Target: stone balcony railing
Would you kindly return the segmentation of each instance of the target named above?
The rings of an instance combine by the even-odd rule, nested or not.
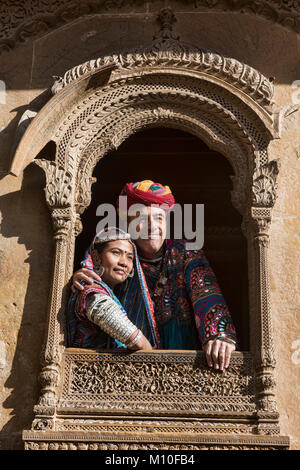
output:
[[[111,352],[76,349],[65,349],[61,384],[54,418],[49,422],[46,416],[37,415],[31,430],[22,432],[26,449],[215,449],[280,449],[289,447],[288,439],[280,436],[276,414],[263,414],[257,409],[255,394],[251,353],[233,352],[230,367],[222,373],[207,367],[205,353],[198,351]]]

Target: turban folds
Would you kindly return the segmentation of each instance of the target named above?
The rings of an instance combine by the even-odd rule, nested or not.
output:
[[[164,186],[159,183],[155,183],[150,180],[145,180],[141,182],[131,183],[126,184],[123,188],[120,196],[127,196],[127,209],[134,204],[142,204],[148,206],[154,205],[157,206],[162,206],[163,209],[168,210],[172,209],[175,203],[175,199],[171,192],[170,188],[168,186]],[[120,205],[120,201],[118,198],[117,204],[118,208]]]

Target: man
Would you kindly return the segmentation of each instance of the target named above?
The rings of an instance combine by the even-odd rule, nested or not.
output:
[[[188,251],[185,240],[166,240],[166,211],[174,206],[175,200],[169,188],[148,180],[136,183],[130,183],[125,185],[120,196],[127,196],[127,211],[135,204],[142,204],[138,218],[134,216],[128,217],[130,227],[136,221],[135,232],[142,234],[135,241],[139,256],[153,304],[156,324],[161,349],[199,349],[201,343],[206,355],[208,365],[222,371],[229,366],[231,354],[236,344],[236,334],[228,308],[220,290],[215,276],[202,250]],[[153,344],[153,340],[143,310],[141,299],[136,295],[135,276],[129,282],[127,289],[120,289],[116,294],[127,312],[130,319]],[[92,270],[83,268],[74,274],[72,290],[82,289],[81,281],[92,283],[100,278]],[[128,214],[119,214],[121,218]]]

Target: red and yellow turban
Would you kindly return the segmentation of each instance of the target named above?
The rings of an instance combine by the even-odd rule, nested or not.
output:
[[[141,182],[129,183],[124,186],[121,192],[120,196],[127,196],[127,209],[134,204],[142,204],[148,206],[154,205],[157,206],[162,206],[163,209],[168,210],[172,209],[175,203],[175,200],[169,187],[163,185],[159,183],[155,183],[150,180],[145,180]],[[119,207],[119,198],[117,202],[117,207]]]

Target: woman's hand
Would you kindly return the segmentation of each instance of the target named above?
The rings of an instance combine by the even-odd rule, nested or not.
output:
[[[151,350],[153,349],[152,346],[145,336],[142,333],[142,335],[136,343],[129,349],[136,350]],[[134,340],[138,333],[138,330],[136,330],[130,337],[128,341],[128,343],[129,343]]]
[[[100,282],[102,280],[101,279],[95,272],[91,270],[86,268],[82,268],[74,273],[73,278],[71,289],[74,294],[77,290],[84,290],[84,286],[78,281],[83,281],[87,284],[93,284],[93,281],[96,280]]]
[[[206,354],[207,362],[209,367],[213,367],[218,370],[222,371],[228,367],[230,362],[231,354],[236,348],[234,344],[227,342],[224,340],[213,339],[215,340],[210,340],[203,345],[203,349]]]

